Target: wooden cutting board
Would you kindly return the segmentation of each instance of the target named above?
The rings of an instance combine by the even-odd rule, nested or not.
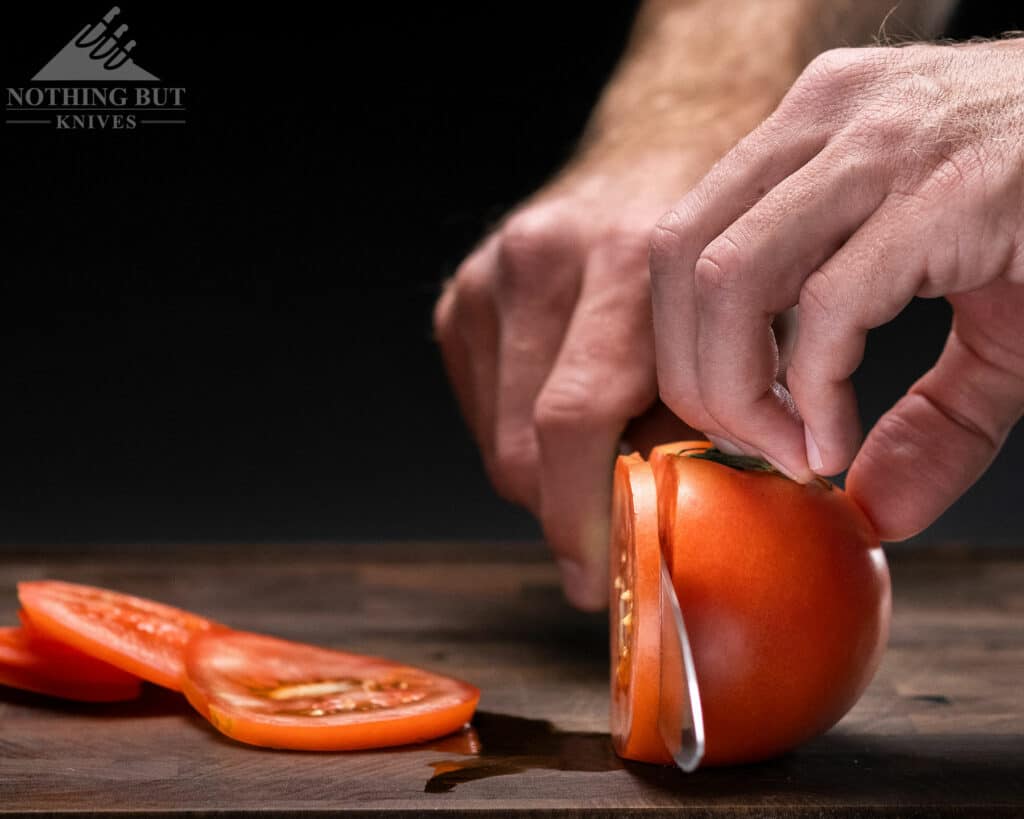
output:
[[[587,809],[601,815],[642,810],[644,816],[685,815],[859,816],[1024,815],[1024,556],[1019,552],[971,558],[963,554],[921,551],[893,561],[896,612],[891,645],[879,675],[858,706],[829,734],[774,762],[691,774],[621,761],[612,753],[607,733],[606,626],[604,617],[578,614],[563,604],[553,568],[537,545],[457,543],[371,545],[130,547],[12,553],[0,558],[0,622],[14,623],[16,579],[51,577],[118,588],[198,611],[240,628],[400,659],[470,679],[484,691],[473,731],[424,746],[373,753],[317,754],[277,752],[244,747],[218,735],[177,695],[150,687],[139,702],[114,706],[63,704],[0,688],[0,815],[41,811],[51,815],[193,811],[282,815],[329,812],[421,815],[425,812],[556,815]]]

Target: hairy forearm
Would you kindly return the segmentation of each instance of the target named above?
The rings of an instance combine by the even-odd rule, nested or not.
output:
[[[955,0],[680,0],[647,0],[640,10],[629,44],[587,127],[582,151],[628,154],[631,150],[670,150],[685,142],[692,150],[696,128],[700,131],[699,143],[712,160],[771,111],[805,65],[818,54],[833,47],[861,45],[889,37],[933,37],[941,32]]]

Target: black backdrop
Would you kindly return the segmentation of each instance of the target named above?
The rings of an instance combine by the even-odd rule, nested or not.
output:
[[[139,46],[135,59],[170,84],[188,87],[189,124],[124,132],[59,133],[44,127],[3,127],[4,238],[0,267],[0,543],[426,537],[518,538],[537,534],[529,518],[494,499],[461,426],[430,338],[429,314],[438,286],[487,224],[543,180],[565,157],[624,41],[635,3],[594,13],[592,3],[480,5],[455,11],[433,4],[380,4],[336,17],[315,3],[211,10],[205,3],[121,4]],[[865,421],[874,420],[938,354],[950,317],[944,301],[917,302],[896,324],[873,333],[858,381]],[[3,85],[23,85],[82,24],[98,19],[108,6],[90,1],[64,5],[41,2],[4,10]],[[930,538],[1010,541],[1020,529],[1019,482],[1024,445],[1018,432],[987,477],[930,532]],[[955,34],[992,34],[1024,23],[992,2],[959,17]]]

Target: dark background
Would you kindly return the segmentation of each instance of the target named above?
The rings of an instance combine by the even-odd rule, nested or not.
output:
[[[45,543],[471,537],[502,539],[536,536],[533,522],[493,497],[450,397],[430,335],[429,314],[440,283],[489,223],[544,180],[566,156],[627,35],[635,4],[501,4],[448,10],[433,4],[385,5],[336,18],[320,4],[221,7],[160,2],[121,4],[139,46],[134,57],[166,83],[188,87],[189,125],[126,132],[61,133],[42,127],[2,129],[3,189],[7,201],[0,278],[0,544]],[[870,424],[936,358],[948,327],[949,309],[939,300],[915,303],[897,322],[872,334],[858,382],[865,421]],[[1024,441],[1018,432],[985,478],[924,537],[930,539],[1011,542],[1020,531],[1019,488]],[[102,17],[108,2],[11,4],[3,28],[3,85],[23,85],[82,25]],[[1003,12],[998,3],[969,3],[951,33],[988,35],[1024,26],[1024,13]]]

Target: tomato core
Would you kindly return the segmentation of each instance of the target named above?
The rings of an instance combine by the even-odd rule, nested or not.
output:
[[[369,713],[393,708],[418,702],[426,698],[426,694],[421,691],[409,691],[408,683],[400,679],[380,680],[374,679],[344,678],[331,680],[319,680],[308,682],[284,682],[272,688],[253,687],[249,689],[254,696],[262,697],[274,702],[294,703],[295,707],[285,709],[275,708],[274,713],[298,716],[323,717],[349,713]]]

